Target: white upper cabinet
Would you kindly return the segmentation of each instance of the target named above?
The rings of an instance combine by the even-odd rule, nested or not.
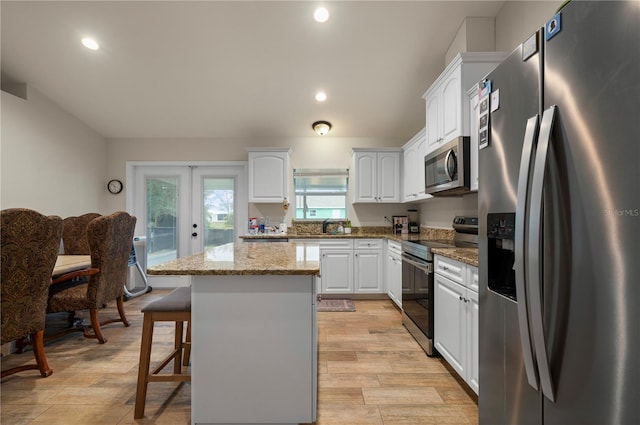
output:
[[[353,203],[396,203],[400,202],[400,156],[401,150],[393,148],[375,150],[354,148],[352,155],[352,161],[353,179],[352,183],[353,195]]]
[[[477,87],[475,84],[467,93],[469,105],[470,140],[470,153],[469,157],[470,165],[470,191],[478,191],[478,185],[479,175],[478,168],[478,144],[479,136],[478,138],[479,116],[478,117],[479,109],[479,97]]]
[[[424,160],[427,150],[426,130],[422,129],[408,142],[403,147],[403,202],[412,202],[430,198],[433,197],[425,192],[425,173]]]
[[[441,144],[460,136],[469,136],[469,100],[466,94],[467,90],[487,74],[508,55],[504,52],[473,52],[458,54],[429,88],[423,96],[426,103],[426,130],[427,152],[431,152]]]
[[[248,148],[248,159],[249,167],[248,171],[249,181],[249,197],[248,201],[252,203],[282,203],[284,199],[289,197],[290,164],[291,148]]]

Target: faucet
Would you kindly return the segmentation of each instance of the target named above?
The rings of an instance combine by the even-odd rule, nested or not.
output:
[[[323,221],[322,228],[322,233],[325,234],[327,232],[327,228],[328,224],[332,222],[330,219],[326,219]]]

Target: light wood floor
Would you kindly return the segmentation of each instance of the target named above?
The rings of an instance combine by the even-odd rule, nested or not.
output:
[[[355,301],[357,312],[341,313],[318,313],[319,351],[318,425],[395,424],[477,424],[477,406],[475,401],[448,371],[443,360],[428,358],[401,324],[400,314],[390,301]],[[101,346],[94,340],[84,339],[79,332],[51,342],[44,347],[54,375],[42,379],[37,371],[26,371],[3,379],[0,387],[1,399],[0,422],[4,425],[33,424],[61,425],[182,424],[190,424],[190,384],[154,383],[149,386],[145,417],[137,421],[133,419],[142,320],[141,307],[169,291],[155,290],[148,294],[125,302],[125,309],[132,324],[128,329],[119,324],[107,325],[103,330],[109,342]],[[154,358],[159,359],[172,345],[173,325],[156,325],[154,336]],[[5,356],[2,360],[2,369],[33,361],[31,350],[22,354]],[[115,308],[110,307],[100,312],[105,318],[115,314]],[[51,321],[55,324],[64,318],[54,316]]]

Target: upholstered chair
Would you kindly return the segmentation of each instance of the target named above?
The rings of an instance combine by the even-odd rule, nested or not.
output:
[[[66,217],[63,222],[63,235],[62,233],[64,255],[90,255],[90,249],[87,234],[87,229],[90,222],[101,215],[97,213],[87,213],[80,216]]]
[[[87,277],[87,281],[82,284],[77,282],[59,283],[52,285],[50,289],[47,312],[49,313],[90,310],[91,326],[84,327],[84,336],[88,338],[97,338],[100,343],[104,343],[108,340],[102,334],[101,326],[116,322],[121,322],[128,327],[129,323],[125,315],[123,304],[123,291],[128,271],[128,262],[131,251],[136,218],[125,212],[117,212],[107,216],[101,216],[92,220],[87,227],[87,236],[90,249],[91,261],[91,268],[99,270],[96,274]],[[98,318],[98,310],[108,303],[116,300],[119,318],[105,320],[101,322]]]
[[[3,377],[25,370],[38,369],[43,377],[51,376],[52,371],[48,365],[44,350],[43,341],[48,293],[53,271],[60,246],[62,231],[62,218],[55,216],[45,216],[33,210],[17,208],[2,210],[0,214],[1,225],[0,234],[1,245],[0,249],[1,325],[1,344],[27,337],[30,337],[36,363],[16,367],[0,372]]]

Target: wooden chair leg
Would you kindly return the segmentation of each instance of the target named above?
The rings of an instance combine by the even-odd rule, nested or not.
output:
[[[154,323],[150,313],[144,313],[141,347],[136,396],[134,414],[134,419],[138,419],[143,417],[145,408],[150,362]]]
[[[44,345],[43,341],[44,331],[42,330],[35,333],[31,334],[31,344],[33,347],[36,364],[29,364],[15,367],[5,370],[0,373],[0,377],[2,378],[27,370],[39,370],[43,377],[47,377],[51,375],[53,371],[49,368],[44,351]]]
[[[175,321],[175,330],[174,349],[178,351],[174,359],[174,374],[181,374],[181,366],[183,350],[183,326],[184,326],[182,321]]]
[[[129,327],[130,323],[127,319],[125,315],[124,307],[123,302],[123,296],[119,296],[116,300],[117,305],[117,309],[119,313],[120,318],[122,321],[125,327]]]
[[[31,335],[32,339],[32,343],[34,355],[40,373],[43,377],[47,377],[51,375],[52,371],[49,366],[46,357],[44,350],[44,330],[41,330]]]
[[[187,323],[187,327],[186,338],[185,347],[183,357],[183,366],[189,366],[190,359],[191,343],[191,323],[189,320]]]
[[[84,334],[85,338],[98,338],[99,343],[103,344],[107,342],[107,339],[103,335],[101,331],[100,324],[98,317],[98,309],[90,309],[91,326],[93,330],[93,334],[89,333],[89,327],[85,327]]]

